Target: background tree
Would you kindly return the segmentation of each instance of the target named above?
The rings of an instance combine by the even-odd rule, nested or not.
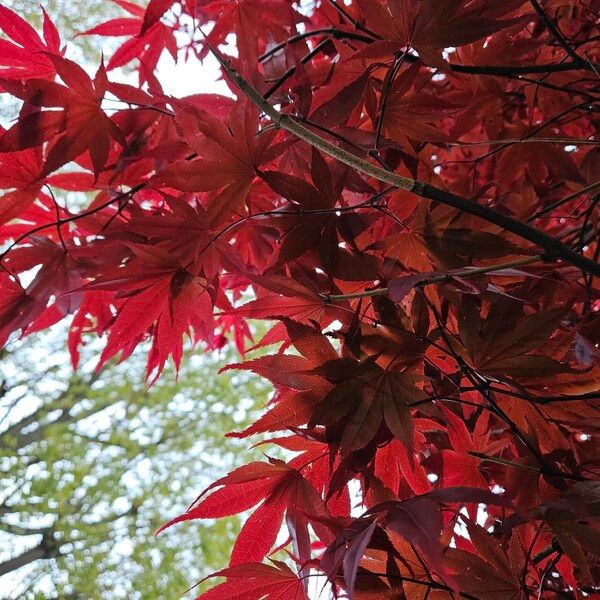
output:
[[[193,581],[225,562],[239,524],[235,518],[183,533],[155,538],[154,533],[175,506],[185,509],[188,499],[183,490],[196,488],[229,469],[247,453],[242,445],[225,441],[222,432],[246,423],[257,402],[266,401],[266,387],[251,377],[228,374],[216,380],[209,375],[232,355],[188,356],[176,382],[172,369],[149,390],[145,381],[143,360],[137,354],[125,365],[108,364],[99,372],[92,371],[89,362],[74,375],[68,365],[68,355],[59,347],[62,330],[44,338],[15,343],[4,351],[0,368],[2,379],[0,442],[2,449],[0,496],[0,597],[5,598],[79,598],[87,600],[111,598],[146,599],[180,597]]]
[[[121,38],[119,47],[89,73],[65,56],[59,33],[47,17],[38,33],[16,14],[0,6],[0,27],[6,35],[0,60],[3,90],[22,101],[19,119],[0,135],[0,239],[7,243],[0,262],[0,343],[19,332],[30,335],[73,314],[68,344],[75,359],[83,332],[105,338],[98,365],[118,355],[125,360],[141,342],[149,341],[147,375],[155,380],[171,358],[179,368],[185,335],[209,350],[220,346],[225,332],[242,344],[249,318],[277,320],[260,345],[278,345],[270,354],[229,367],[253,371],[272,382],[276,392],[262,417],[232,438],[269,433],[271,446],[292,452],[286,463],[271,456],[239,467],[206,488],[189,509],[164,525],[252,512],[237,536],[223,580],[202,598],[306,598],[313,576],[327,577],[331,592],[353,598],[577,598],[598,592],[598,450],[600,378],[598,76],[600,65],[596,7],[580,0],[449,0],[325,0],[303,4],[287,0],[152,0],[145,6],[118,0],[123,16],[95,26],[86,34]],[[156,67],[164,52],[177,59],[217,60],[231,95],[208,94],[199,75],[193,95],[177,99],[164,92]],[[86,209],[71,203],[64,191],[85,191],[95,195]],[[118,69],[136,67],[136,86],[118,81]],[[283,547],[288,561],[263,562]]]

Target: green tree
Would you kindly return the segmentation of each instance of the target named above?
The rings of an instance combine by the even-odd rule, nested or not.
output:
[[[98,373],[87,363],[75,375],[65,366],[69,359],[58,349],[57,334],[33,345],[28,340],[11,345],[1,362],[0,437],[2,479],[0,493],[0,598],[152,599],[180,597],[193,581],[226,561],[239,524],[236,519],[166,531],[156,539],[153,532],[170,517],[180,513],[210,481],[242,461],[245,446],[223,438],[222,432],[243,427],[257,402],[266,402],[267,389],[259,380],[231,371],[216,378],[210,374],[234,357],[227,353],[206,355],[188,354],[178,378],[168,370],[151,389],[146,386],[142,356],[124,365],[111,364]]]

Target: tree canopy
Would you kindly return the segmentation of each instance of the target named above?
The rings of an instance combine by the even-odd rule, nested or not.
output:
[[[254,406],[264,405],[268,388],[254,377],[229,374],[215,380],[209,375],[233,356],[188,356],[176,381],[171,368],[149,391],[145,383],[143,357],[139,352],[124,365],[108,364],[97,374],[87,364],[73,375],[68,367],[68,356],[61,348],[62,329],[48,337],[11,344],[3,354],[0,369],[3,393],[0,402],[0,445],[2,449],[0,497],[0,597],[6,600],[48,598],[99,600],[111,598],[148,599],[179,597],[190,587],[190,577],[200,578],[225,562],[240,524],[236,518],[155,538],[154,533],[175,507],[184,510],[190,499],[186,492],[230,469],[247,454],[243,444],[225,443],[223,431],[246,424]],[[212,536],[219,536],[219,544],[211,543]]]
[[[123,13],[83,33],[121,40],[91,73],[65,56],[60,33],[46,14],[38,31],[10,9],[0,6],[0,86],[22,103],[18,120],[0,135],[0,240],[5,244],[0,263],[0,344],[16,333],[32,335],[72,315],[67,345],[76,366],[83,335],[104,338],[98,368],[116,356],[125,361],[140,343],[148,340],[147,377],[155,382],[170,359],[180,369],[185,335],[206,351],[233,341],[244,351],[250,318],[275,322],[257,346],[272,348],[269,354],[230,365],[230,371],[251,371],[271,382],[275,391],[266,412],[234,438],[268,434],[264,460],[243,464],[207,487],[190,508],[164,525],[249,512],[218,583],[201,598],[308,598],[312,578],[326,577],[330,593],[351,598],[468,599],[582,598],[598,592],[599,514],[598,475],[600,299],[598,87],[600,64],[596,7],[580,0],[372,0],[297,2],[289,0],[152,0],[146,5],[114,0]],[[217,61],[231,94],[206,93],[199,67],[196,94],[179,98],[164,93],[156,66],[163,52],[177,60]],[[69,191],[85,191],[94,196],[83,210],[69,203]],[[118,70],[135,67],[138,83],[122,83]],[[270,447],[286,449],[286,461],[274,457]],[[271,556],[280,549],[288,551],[284,562]]]

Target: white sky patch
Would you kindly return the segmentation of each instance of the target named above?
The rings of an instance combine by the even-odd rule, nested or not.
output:
[[[185,61],[185,51],[179,51],[178,63],[174,62],[170,54],[163,53],[157,67],[158,78],[166,94],[180,98],[195,94],[217,93],[231,97],[231,93],[225,81],[219,79],[221,74],[216,59],[212,56],[208,56],[202,63],[190,53]]]
[[[350,513],[352,517],[356,518],[361,516],[364,512],[364,508],[361,484],[357,479],[353,479],[348,482],[348,487],[349,491],[351,508]]]

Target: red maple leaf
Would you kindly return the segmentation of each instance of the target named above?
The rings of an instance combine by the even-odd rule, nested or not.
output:
[[[226,577],[227,581],[218,585],[201,595],[197,600],[279,600],[283,598],[291,600],[309,600],[303,582],[286,564],[280,561],[273,561],[273,566],[259,563],[252,563],[238,564],[219,571],[211,575],[211,577]]]
[[[133,256],[127,268],[118,268],[106,272],[86,288],[96,290],[111,290],[120,292],[117,297],[118,312],[111,327],[106,346],[101,354],[99,366],[121,350],[125,350],[151,332],[153,341],[148,360],[148,374],[157,369],[157,377],[162,369],[169,355],[173,356],[176,366],[180,363],[182,352],[182,337],[193,329],[200,338],[210,342],[212,338],[212,315],[214,293],[206,279],[192,274],[184,269],[178,259],[167,251],[156,246],[128,244]]]
[[[62,54],[59,33],[43,8],[43,33],[44,39],[42,40],[33,27],[15,12],[4,6],[0,5],[0,28],[13,42],[0,38],[0,78],[22,80],[30,78],[38,78],[53,77],[56,71],[50,55],[53,54],[58,56]]]
[[[169,51],[174,60],[177,60],[177,45],[174,34],[174,30],[160,21],[163,14],[174,4],[174,0],[151,0],[146,9],[134,3],[124,0],[113,0],[132,16],[114,18],[84,32],[80,35],[122,36],[130,36],[113,54],[107,65],[108,71],[125,65],[135,59],[140,60],[140,85],[149,78],[149,74],[155,69],[159,59],[165,49]]]
[[[421,57],[427,64],[443,67],[442,49],[449,47],[459,47],[476,41],[519,21],[519,19],[502,19],[524,4],[526,0],[513,0],[493,5],[483,0],[474,0],[466,3],[459,0],[449,0],[445,3],[434,0],[391,0],[387,5],[377,0],[357,0],[370,28],[381,36],[384,40],[373,43],[366,51],[371,57],[392,54],[407,47],[415,48]]]
[[[176,121],[184,133],[184,137],[190,147],[200,157],[193,160],[184,160],[175,162],[155,176],[153,183],[157,186],[166,186],[189,192],[202,192],[215,191],[208,199],[205,219],[208,227],[214,227],[230,219],[232,214],[240,214],[259,166],[276,157],[272,149],[267,149],[274,135],[267,133],[256,137],[257,120],[255,111],[250,108],[239,107],[232,111],[227,125],[206,111],[191,105],[180,110],[177,114]]]
[[[49,56],[50,60],[65,85],[61,85],[47,80],[30,78],[23,85],[6,80],[2,85],[14,95],[23,100],[26,108],[23,118],[14,125],[0,137],[0,152],[14,152],[40,146],[46,142],[51,142],[41,175],[46,175],[78,157],[85,151],[89,151],[95,172],[99,173],[105,165],[113,139],[124,147],[125,139],[119,128],[102,110],[101,103],[107,88],[106,72],[102,63],[92,81],[84,70],[72,61],[56,56]],[[59,107],[63,110],[41,110],[42,107]]]
[[[286,512],[303,514],[308,518],[314,517],[322,520],[327,519],[328,512],[321,497],[311,485],[304,479],[299,471],[280,460],[270,458],[268,463],[260,462],[251,463],[234,471],[210,485],[187,511],[161,527],[159,532],[178,522],[202,518],[217,518],[232,515],[249,509],[262,501],[261,505],[256,509],[243,526],[234,546],[231,557],[231,565],[262,560],[272,548]],[[211,492],[207,497],[202,497]]]

